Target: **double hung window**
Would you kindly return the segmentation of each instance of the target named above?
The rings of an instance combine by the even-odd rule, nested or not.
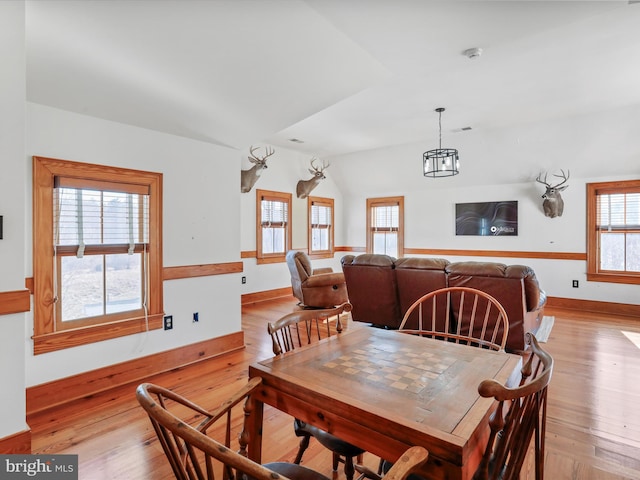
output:
[[[35,354],[120,336],[160,327],[162,314],[161,209],[161,188],[162,178],[159,174],[35,157],[34,162],[34,342]]]
[[[373,198],[367,199],[367,253],[384,254],[397,258],[403,256],[404,244],[404,197],[387,197],[383,198]]]
[[[587,221],[588,229],[588,267],[587,276],[588,280],[624,283],[640,283],[640,180],[633,181],[605,182],[587,184],[588,217]]]
[[[313,197],[307,198],[309,224],[308,229],[308,249],[309,255],[313,258],[332,258],[334,254],[334,200],[329,198]]]
[[[257,264],[284,262],[286,253],[291,247],[291,201],[292,195],[288,193],[275,192],[263,190],[256,190],[256,201],[257,223],[256,230],[257,260]]]

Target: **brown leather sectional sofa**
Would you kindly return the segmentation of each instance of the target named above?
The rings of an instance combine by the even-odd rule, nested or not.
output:
[[[521,351],[525,349],[525,332],[537,331],[543,316],[546,295],[540,288],[534,272],[530,267],[521,265],[508,265],[492,262],[451,262],[445,259],[412,257],[396,259],[385,255],[364,254],[359,256],[345,255],[341,261],[350,303],[354,306],[352,312],[353,320],[393,329],[398,328],[406,311],[413,302],[428,292],[449,286],[465,286],[485,291],[497,299],[506,310],[509,322],[509,332],[506,347],[508,351]]]

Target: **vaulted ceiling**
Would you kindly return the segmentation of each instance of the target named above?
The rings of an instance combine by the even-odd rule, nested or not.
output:
[[[240,149],[262,142],[320,156],[332,156],[424,141],[429,148],[437,141],[437,107],[447,107],[443,117],[443,136],[456,135],[464,128],[491,130],[631,108],[640,109],[640,5],[625,1],[494,1],[362,0],[125,0],[105,1],[27,0],[27,93],[28,101]],[[462,51],[475,47],[484,49],[481,56],[470,60]]]

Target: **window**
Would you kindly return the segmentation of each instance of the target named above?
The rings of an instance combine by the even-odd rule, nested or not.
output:
[[[307,200],[309,225],[308,226],[308,248],[309,256],[313,258],[332,258],[334,254],[334,200],[329,198],[313,197],[308,197]]]
[[[587,273],[587,280],[610,282],[640,284],[640,180],[629,181],[607,182],[587,184],[587,226],[588,230],[587,251],[588,266]]]
[[[37,157],[34,157],[34,353],[38,354],[136,333],[162,327],[161,190],[163,181],[161,174]]]
[[[256,190],[256,198],[257,202],[256,209],[257,224],[256,228],[257,236],[257,263],[260,264],[281,262],[285,261],[286,252],[291,248],[291,223],[290,219],[292,194],[260,190]]]
[[[404,197],[388,197],[384,198],[375,198],[367,199],[367,253],[385,254],[397,258],[403,256],[404,244]]]

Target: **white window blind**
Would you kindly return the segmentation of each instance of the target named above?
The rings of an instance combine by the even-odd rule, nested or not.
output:
[[[312,205],[311,212],[312,216],[311,223],[312,228],[329,228],[331,225],[332,210],[330,206],[314,203]]]
[[[330,204],[314,201],[311,203],[310,216],[311,237],[310,248],[311,252],[329,252],[332,248],[331,234],[333,210]]]
[[[64,186],[64,179],[56,179],[57,186],[54,190],[54,246],[78,246],[79,258],[86,245],[127,245],[131,254],[136,244],[145,244],[149,242],[149,195],[135,192],[98,190],[68,187]]]
[[[261,202],[261,225],[264,227],[286,227],[288,220],[288,204],[285,202],[263,198]]]
[[[397,232],[399,229],[399,205],[384,205],[382,206],[374,206],[372,209],[372,227],[374,231],[378,231]]]
[[[288,248],[287,243],[287,231],[289,220],[289,207],[288,202],[275,198],[267,197],[262,197],[260,202],[261,214],[262,247],[261,251],[263,255],[277,255],[284,254]]]
[[[149,193],[142,187],[119,184],[113,185],[108,182],[87,182],[88,188],[77,187],[74,179],[56,178],[53,191],[54,279],[54,290],[57,306],[54,315],[57,321],[80,320],[144,308],[146,317],[147,275],[146,254],[149,241]]]
[[[597,226],[599,230],[609,231],[633,229],[640,230],[640,192],[636,193],[597,194]]]
[[[599,260],[599,270],[615,272],[640,272],[640,192],[631,191],[622,193],[598,192],[596,198],[596,227],[598,238]]]

